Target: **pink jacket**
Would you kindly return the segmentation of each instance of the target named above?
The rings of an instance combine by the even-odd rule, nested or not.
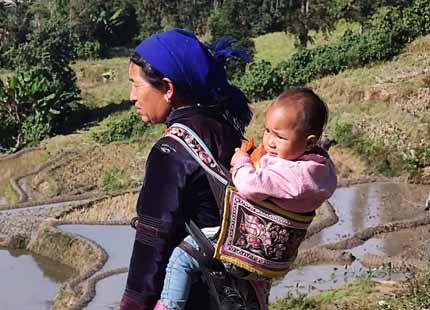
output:
[[[249,157],[244,156],[238,158],[234,165],[232,173],[233,182],[239,191],[248,199],[258,201],[269,199],[277,205],[288,210],[301,213],[308,212],[315,210],[327,199],[332,195],[336,188],[337,180],[335,169],[331,159],[318,154],[307,154],[294,161],[286,160],[266,154],[260,158],[258,169],[254,169]]]

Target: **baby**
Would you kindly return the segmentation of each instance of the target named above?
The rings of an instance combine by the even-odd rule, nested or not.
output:
[[[316,210],[324,201],[330,197],[336,188],[337,180],[334,166],[327,152],[317,145],[319,139],[327,122],[328,112],[326,105],[310,88],[294,88],[283,93],[269,106],[265,116],[265,126],[263,140],[264,155],[259,158],[257,163],[253,162],[247,152],[238,148],[231,159],[233,184],[247,199],[255,201],[269,200],[280,207],[293,212],[304,213]],[[154,310],[165,310],[170,309],[179,310],[185,308],[193,277],[193,271],[198,269],[198,262],[181,249],[177,247],[173,252],[166,270],[166,275],[161,298]],[[186,241],[197,247],[196,242],[187,236]]]
[[[328,112],[326,105],[311,89],[303,88],[295,88],[281,94],[266,112],[263,145],[266,154],[259,159],[256,170],[248,154],[241,149],[237,149],[231,161],[233,182],[237,189],[248,199],[258,201],[269,199],[277,205],[291,211],[302,213],[316,210],[334,192],[337,182],[335,168],[326,151],[319,147],[317,143],[327,122]]]

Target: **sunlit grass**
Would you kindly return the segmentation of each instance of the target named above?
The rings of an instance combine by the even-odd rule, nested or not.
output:
[[[13,204],[17,202],[19,198],[19,195],[13,188],[10,184],[10,180],[17,177],[27,174],[31,172],[41,163],[46,160],[46,151],[42,150],[34,150],[27,153],[21,155],[16,158],[0,160],[0,197],[5,197],[9,204]]]
[[[129,58],[125,57],[120,58],[104,59],[83,61],[79,61],[72,65],[73,70],[76,72],[78,79],[78,85],[82,92],[84,104],[91,107],[97,106],[98,107],[105,106],[110,103],[119,103],[124,100],[128,100],[130,88],[128,74],[128,70]]]
[[[328,290],[320,293],[316,295],[307,297],[303,296],[282,298],[277,300],[269,306],[269,310],[309,310],[313,309],[324,310],[340,309],[359,310],[368,310],[377,308],[377,298],[371,294],[374,292],[375,286],[374,281],[368,278],[360,277],[355,280],[351,283],[346,285],[341,288]]]
[[[254,42],[256,47],[256,53],[254,57],[256,61],[261,60],[266,60],[275,65],[283,61],[287,61],[296,51],[295,42],[295,37],[291,34],[283,32],[274,32],[254,38]],[[309,47],[320,46],[337,42],[348,29],[356,33],[359,32],[360,28],[358,24],[354,23],[348,23],[342,20],[337,23],[335,31],[329,32],[319,32],[311,31],[310,35],[313,41],[309,43]]]
[[[129,221],[136,215],[136,208],[135,210],[138,194],[136,193],[128,193],[113,197],[97,202],[90,206],[82,209],[77,209],[73,212],[65,216],[63,219],[69,221],[76,221],[80,223],[86,223],[120,221]]]

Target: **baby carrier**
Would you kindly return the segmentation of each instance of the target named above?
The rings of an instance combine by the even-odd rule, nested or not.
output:
[[[181,143],[206,172],[214,196],[220,210],[222,221],[220,229],[215,237],[208,239],[192,221],[187,225],[187,229],[199,245],[199,251],[184,242],[179,246],[196,259],[200,264],[206,282],[209,287],[217,309],[253,309],[260,310],[267,309],[268,290],[270,286],[269,281],[250,281],[257,278],[264,279],[282,276],[286,274],[297,254],[298,248],[305,236],[306,231],[316,212],[300,214],[282,209],[269,201],[258,202],[248,201],[234,188],[229,172],[215,160],[210,151],[203,141],[198,135],[185,125],[176,123],[166,129],[165,135],[174,139]]]

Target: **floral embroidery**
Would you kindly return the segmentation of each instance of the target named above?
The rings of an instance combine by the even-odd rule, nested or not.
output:
[[[288,249],[286,245],[290,235],[287,229],[283,228],[278,224],[266,221],[262,218],[251,214],[244,214],[240,226],[240,230],[241,234],[236,244],[238,247],[249,250],[266,258],[277,260],[284,260]]]

